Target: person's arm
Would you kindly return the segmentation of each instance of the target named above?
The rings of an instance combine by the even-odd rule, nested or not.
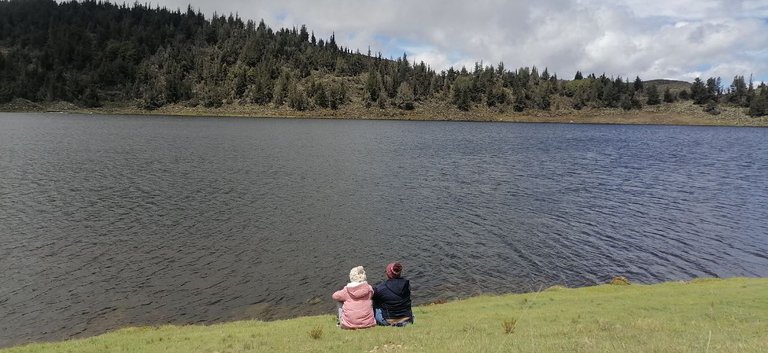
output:
[[[332,298],[334,300],[339,302],[343,302],[347,300],[348,299],[346,293],[347,293],[345,289],[344,288],[340,290],[333,293]]]
[[[406,280],[406,283],[404,287],[403,293],[405,297],[410,298],[411,293],[410,290],[410,281],[408,280]]]

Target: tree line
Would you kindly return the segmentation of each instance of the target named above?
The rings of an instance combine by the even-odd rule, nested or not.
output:
[[[511,111],[598,108],[639,109],[643,106],[690,100],[715,114],[720,103],[744,107],[753,116],[767,115],[768,88],[737,75],[729,87],[723,88],[719,78],[696,79],[689,89],[659,91],[657,86],[645,83],[638,77],[631,81],[627,78],[577,74],[570,80],[562,79],[545,68],[525,67],[509,70],[502,63],[492,66],[476,63],[474,67],[437,71],[422,63],[411,62],[405,53],[400,58],[383,58],[381,53],[361,53],[337,44],[335,35],[319,39],[305,26],[273,30],[262,21],[243,20],[239,16],[214,14],[210,19],[189,7],[184,12],[136,3],[129,5],[89,0],[58,3],[52,0],[0,0],[0,103],[20,98],[36,101],[68,101],[87,107],[96,107],[105,102],[133,102],[145,109],[155,109],[168,104],[215,107],[230,103],[284,106],[297,110],[336,109],[355,102],[366,107],[412,109],[425,102],[445,102],[466,111],[485,106],[492,109]]]

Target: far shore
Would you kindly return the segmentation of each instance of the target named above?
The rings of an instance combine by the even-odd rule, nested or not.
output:
[[[366,108],[359,103],[350,103],[336,110],[322,109],[298,111],[283,107],[254,105],[226,104],[217,108],[191,107],[180,104],[166,105],[154,110],[139,109],[136,104],[116,103],[106,103],[100,108],[83,108],[67,102],[37,103],[24,100],[16,100],[12,102],[0,105],[0,112],[46,112],[112,115],[181,116],[208,117],[298,118],[303,119],[399,120],[428,121],[466,121],[491,122],[548,123],[600,124],[716,126],[735,126],[764,127],[768,126],[768,117],[751,117],[745,114],[744,109],[735,107],[720,107],[720,114],[714,115],[703,111],[701,107],[688,102],[679,102],[654,106],[646,106],[641,110],[625,111],[621,109],[600,108],[544,110],[532,110],[521,112],[507,111],[480,106],[468,111],[461,111],[452,106],[433,103],[420,104],[413,110],[402,110],[394,108],[380,109],[376,107]]]

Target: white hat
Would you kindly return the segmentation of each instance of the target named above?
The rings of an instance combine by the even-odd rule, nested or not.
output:
[[[365,282],[367,279],[364,268],[363,266],[358,266],[352,269],[351,270],[349,276],[351,282]]]

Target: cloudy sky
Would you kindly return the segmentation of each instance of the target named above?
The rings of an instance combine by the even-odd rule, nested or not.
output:
[[[152,4],[185,9],[188,3],[207,14],[215,12],[222,14],[236,13],[245,19],[264,20],[272,28],[306,25],[319,37],[327,37],[334,31],[339,45],[366,52],[369,46],[373,52],[382,52],[385,57],[399,57],[405,51],[409,58],[424,62],[439,70],[451,66],[472,68],[476,60],[495,65],[502,60],[508,68],[535,65],[541,69],[546,68],[564,78],[572,78],[576,70],[649,79],[658,78],[691,80],[696,77],[720,76],[729,85],[734,75],[754,75],[756,81],[768,81],[768,0],[508,0],[412,0],[233,0],[156,0]]]

